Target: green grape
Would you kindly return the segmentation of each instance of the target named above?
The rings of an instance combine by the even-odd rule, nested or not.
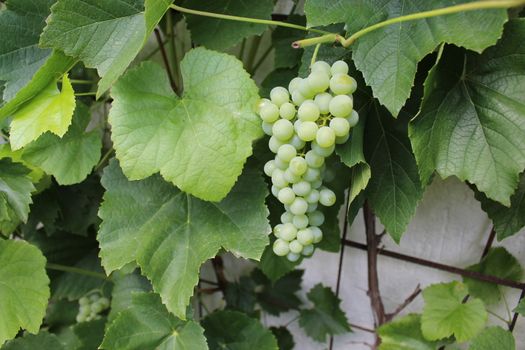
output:
[[[279,107],[274,104],[270,102],[271,103],[265,103],[260,109],[260,116],[263,121],[269,123],[273,123],[277,120],[279,119]]]
[[[358,123],[359,119],[359,117],[358,113],[354,110],[353,110],[350,115],[346,119],[348,122],[350,126],[350,127],[354,127]]]
[[[279,224],[275,226],[273,230],[273,233],[275,237],[280,238],[282,229],[284,225],[283,224]]]
[[[290,262],[295,262],[299,260],[300,256],[299,254],[291,253],[290,253],[286,256],[287,258]]]
[[[301,105],[307,98],[301,94],[301,92],[297,89],[292,92],[292,99],[293,103],[297,106]]]
[[[320,226],[324,223],[325,219],[325,218],[324,214],[320,211],[314,211],[308,214],[310,225],[315,226]]]
[[[272,123],[262,122],[262,127],[263,131],[266,135],[271,136],[273,135],[272,129],[273,125]]]
[[[319,195],[320,197],[319,191],[315,189],[311,189],[311,190],[305,198],[305,201],[306,199],[307,203],[312,204],[317,203],[319,200]]]
[[[283,188],[287,186],[288,186],[288,182],[285,180],[283,171],[279,169],[275,169],[273,173],[272,172],[272,177],[271,177],[273,185],[274,185],[279,188]]]
[[[277,168],[283,170],[283,171],[287,169],[288,167],[288,162],[286,162],[279,157],[277,155],[274,159],[275,164]]]
[[[309,203],[308,206],[307,213],[309,213],[313,212],[317,209],[318,205],[318,203]]]
[[[356,86],[356,82],[353,78],[346,74],[335,74],[330,80],[330,89],[334,94],[339,95],[345,95],[350,94],[355,91]]]
[[[292,253],[299,254],[301,253],[303,249],[303,245],[297,240],[294,240],[289,243],[289,248]]]
[[[308,76],[307,81],[309,86],[315,93],[319,93],[323,92],[329,88],[330,84],[330,76],[320,71],[314,71]]]
[[[297,129],[297,133],[301,140],[306,141],[311,141],[315,139],[317,134],[318,129],[318,125],[314,122],[310,121],[305,121],[300,124]]]
[[[280,234],[280,238],[284,240],[289,242],[295,239],[297,234],[297,228],[291,223],[284,223],[279,233]]]
[[[339,61],[334,62],[331,67],[331,71],[332,75],[341,74],[348,74],[349,68],[347,63],[341,60],[337,60]]]
[[[288,212],[284,212],[281,216],[280,219],[283,224],[288,223],[292,223],[294,215]]]
[[[328,93],[323,93],[316,95],[314,99],[315,104],[317,105],[321,114],[328,114],[329,112],[329,104],[332,98],[332,95]]]
[[[274,197],[277,198],[278,194],[280,190],[280,188],[274,185],[272,185],[271,188],[271,192]]]
[[[274,160],[269,160],[271,161],[266,162],[264,166],[264,172],[268,177],[272,177],[271,176],[273,172],[277,167]]]
[[[86,297],[81,297],[79,300],[79,304],[80,306],[89,305],[90,303],[89,299]]]
[[[283,87],[274,87],[270,92],[270,98],[273,103],[279,107],[285,103],[289,102],[289,94],[287,90]]]
[[[91,312],[96,315],[97,314],[104,310],[104,309],[103,305],[98,302],[91,304]]]
[[[306,161],[309,167],[315,168],[319,168],[324,164],[325,158],[319,155],[312,150],[311,150],[306,153],[305,158]],[[309,181],[311,180],[306,180]]]
[[[292,93],[297,90],[298,90],[300,82],[302,81],[302,78],[298,77],[296,77],[292,79],[289,84],[288,87],[289,92]]]
[[[323,205],[328,207],[334,205],[336,201],[336,196],[334,192],[329,189],[325,188],[324,188],[320,190],[320,198],[319,202]]]
[[[286,204],[291,204],[294,202],[296,195],[292,189],[288,187],[285,187],[281,189],[278,194],[278,199],[281,203]]]
[[[313,182],[320,179],[320,170],[317,168],[309,167],[306,172],[303,176],[303,179],[310,182]]]
[[[297,150],[300,150],[304,148],[306,144],[305,141],[301,140],[299,136],[298,135],[294,135],[290,141],[289,139],[289,143]],[[294,127],[295,129],[295,124]]]
[[[308,216],[304,215],[297,215],[293,216],[292,222],[294,226],[298,229],[303,229],[307,227],[309,223],[309,221]]]
[[[308,203],[302,198],[300,197],[296,197],[292,204],[290,204],[290,212],[295,215],[302,215],[306,213],[308,207]]]
[[[293,123],[294,127],[295,133],[298,133],[298,131],[300,128],[303,122],[300,120],[298,119]]]
[[[313,242],[314,244],[318,243],[322,240],[323,236],[323,234],[319,227],[313,226],[309,227],[309,228],[313,234]]]
[[[286,256],[290,252],[289,245],[287,242],[281,239],[278,239],[274,242],[273,247],[273,252],[278,256]]]
[[[317,154],[326,158],[327,157],[328,157],[333,153],[335,149],[335,145],[333,145],[329,147],[322,147],[315,141],[314,140],[311,144],[311,149]]]
[[[277,154],[278,157],[283,161],[287,163],[297,155],[297,151],[296,151],[295,147],[289,144],[283,144],[283,145],[279,147]]]
[[[102,297],[99,301],[99,303],[104,307],[102,308],[106,309],[110,306],[110,302],[108,298],[104,297]]]
[[[342,137],[336,137],[335,143],[338,144],[343,144],[347,142],[350,137],[350,134],[348,134]]]
[[[353,106],[353,101],[351,97],[346,95],[340,95],[334,97],[330,102],[329,107],[330,113],[335,117],[345,118],[351,114]]]
[[[274,136],[271,136],[268,144],[269,148],[273,153],[277,153],[278,150],[280,146],[284,144],[285,143],[281,141]]]
[[[323,61],[316,61],[311,67],[311,71],[314,72],[320,72],[326,75],[330,76],[331,74],[331,68],[329,64]]]
[[[336,136],[334,132],[330,127],[324,126],[318,130],[318,131],[316,135],[316,141],[319,146],[326,148],[332,147],[335,143],[335,138]]]
[[[281,117],[284,119],[291,120],[295,117],[296,111],[295,107],[292,103],[286,102],[280,106],[279,112]]]
[[[292,188],[294,193],[298,196],[304,196],[308,195],[311,190],[311,185],[309,182],[305,181],[301,181],[294,184],[293,184]]]
[[[93,294],[89,296],[89,300],[92,302],[95,302],[99,300],[100,298],[101,297],[97,294]]]
[[[293,135],[294,133],[294,128],[292,123],[288,120],[284,119],[280,119],[274,123],[273,128],[272,127],[273,136],[282,141],[286,141],[290,139]]]
[[[284,174],[284,178],[290,183],[294,184],[300,181],[301,181],[301,176],[294,174],[289,168],[285,170]]]
[[[307,99],[308,99],[312,98],[315,94],[315,92],[309,84],[308,80],[306,79],[302,79],[299,85],[299,90],[302,95]]]
[[[313,181],[311,184],[313,189],[318,189],[322,186],[322,182],[319,178],[319,180]]]
[[[336,137],[343,137],[347,135],[348,135],[350,129],[350,125],[347,119],[336,117],[330,121],[329,127],[333,130]]]
[[[297,114],[299,119],[304,122],[305,121],[309,121],[314,122],[319,118],[320,114],[320,112],[318,106],[311,100],[305,100],[301,105],[298,110]]]
[[[311,244],[303,247],[302,255],[307,256],[311,256],[313,254],[314,250],[314,246]]]
[[[297,156],[292,159],[289,164],[289,170],[295,175],[300,176],[304,174],[308,169],[308,165],[305,159],[301,157]]]
[[[311,229],[307,228],[305,229],[299,230],[297,234],[297,241],[302,244],[300,245],[307,246],[313,244],[314,236]]]

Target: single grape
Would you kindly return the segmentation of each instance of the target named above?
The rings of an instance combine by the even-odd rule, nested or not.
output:
[[[288,186],[288,182],[285,180],[283,171],[279,169],[275,169],[273,173],[272,172],[272,177],[271,177],[273,185],[274,185],[279,188],[283,188],[287,186]]]
[[[292,79],[289,84],[288,87],[289,92],[292,93],[297,90],[302,79],[303,78],[297,77],[296,77]]]
[[[289,248],[292,253],[299,254],[301,253],[303,249],[303,245],[297,240],[294,240],[289,243]]]
[[[335,143],[338,144],[343,144],[347,142],[350,137],[350,134],[348,134],[342,137],[336,137]]]
[[[313,242],[314,236],[311,229],[307,228],[306,229],[302,229],[298,231],[297,236],[297,241],[303,245],[304,246],[311,245]]]
[[[348,121],[347,120],[343,118],[335,117],[330,122],[329,127],[333,130],[336,137],[344,137],[348,134],[350,129],[350,125]]]
[[[307,79],[303,79],[300,83],[299,85],[299,89],[298,89],[303,96],[307,99],[308,99],[312,98],[315,94],[315,92],[309,84],[308,80]]]
[[[286,256],[287,258],[290,262],[297,262],[295,261],[299,260],[300,256],[299,254],[291,253],[290,253]]]
[[[325,188],[324,188],[320,190],[320,198],[319,202],[323,205],[328,207],[334,205],[336,201],[336,196],[334,192],[329,189]]]
[[[81,305],[81,306],[90,304],[90,302],[88,298],[86,297],[81,297],[79,300],[79,305]]]
[[[308,165],[305,159],[301,157],[297,156],[292,159],[289,164],[289,170],[294,174],[298,176],[300,176],[304,174],[308,169]]]
[[[319,168],[324,164],[325,158],[319,155],[312,150],[311,150],[306,153],[305,158],[306,161],[309,167],[315,168]]]
[[[266,162],[264,166],[264,172],[268,177],[272,177],[271,176],[273,172],[277,167],[274,160],[269,160],[271,161]]]
[[[273,128],[273,124],[272,123],[268,123],[263,121],[262,123],[262,127],[263,131],[266,135],[271,136],[273,135],[272,128]]]
[[[318,189],[322,186],[322,182],[319,178],[319,180],[313,181],[311,184],[312,188],[314,189]]]
[[[279,201],[284,204],[292,204],[294,201],[296,196],[294,192],[291,188],[287,187],[284,187],[279,191],[278,198]]]
[[[318,130],[318,131],[316,135],[316,143],[320,146],[326,148],[332,147],[335,143],[335,138],[336,136],[334,132],[330,127],[324,126]]]
[[[265,103],[261,108],[259,113],[261,118],[264,122],[271,123],[275,122],[279,117],[279,107],[272,103]]]
[[[353,105],[353,100],[350,96],[344,95],[340,95],[334,97],[330,102],[329,107],[330,113],[335,117],[345,118],[345,117],[349,116],[352,111]]]
[[[314,71],[308,76],[307,80],[310,87],[315,93],[319,93],[323,92],[329,88],[330,84],[330,76],[320,71]]]
[[[313,234],[313,242],[314,244],[318,243],[322,240],[323,236],[323,234],[319,227],[314,226],[310,226],[309,228]]]
[[[311,244],[303,247],[302,255],[307,256],[311,256],[313,254],[314,250],[314,246]]]
[[[297,133],[300,138],[304,141],[311,141],[315,139],[317,134],[318,128],[317,124],[315,122],[309,121],[305,121],[300,124],[297,130]]]
[[[320,195],[319,191],[315,189],[312,189],[305,198],[306,202],[310,204],[316,203],[319,201]]]
[[[283,224],[279,224],[275,226],[273,230],[273,233],[275,237],[280,238],[281,234],[281,231],[284,225]]]
[[[279,112],[280,116],[284,119],[291,120],[295,117],[296,111],[295,107],[292,103],[286,102],[280,106]]]
[[[104,309],[103,305],[98,302],[91,304],[91,312],[95,314],[97,314],[104,310]]]
[[[271,186],[271,191],[272,195],[276,198],[278,197],[278,194],[280,190],[280,188],[274,185]]]
[[[110,306],[110,302],[108,298],[104,297],[102,297],[99,301],[99,303],[104,307],[102,308],[106,309]]]
[[[308,216],[304,215],[297,215],[293,216],[293,220],[292,222],[294,226],[298,229],[303,229],[307,227],[309,223],[309,221]]]
[[[288,168],[288,162],[286,162],[279,157],[277,155],[274,160],[275,164],[278,169],[285,170]]]
[[[330,89],[334,94],[339,95],[343,95],[350,94],[355,91],[356,86],[356,82],[353,78],[346,74],[335,74],[330,80]]]
[[[324,214],[320,211],[314,211],[308,214],[308,216],[310,225],[315,226],[320,226],[324,223],[325,219],[325,218]]]
[[[309,182],[305,181],[301,181],[294,184],[293,184],[292,188],[294,193],[298,196],[307,196],[311,190],[311,185]]]
[[[308,206],[307,213],[309,213],[313,212],[317,209],[318,205],[318,203],[309,203]]]
[[[321,72],[329,76],[331,75],[331,68],[329,64],[323,61],[317,61],[310,67],[312,72]]]
[[[273,153],[277,153],[278,150],[280,146],[284,144],[285,143],[281,141],[274,136],[271,136],[268,143],[269,148]]]
[[[292,204],[290,204],[290,212],[295,215],[302,215],[306,213],[308,207],[308,203],[302,198],[300,197],[296,197]]]
[[[323,93],[316,95],[314,99],[315,104],[317,105],[321,114],[328,114],[329,112],[329,104],[332,98],[332,95],[328,93]]]
[[[349,68],[347,63],[341,60],[337,60],[339,61],[334,62],[331,67],[331,71],[332,75],[341,74],[348,74]]]
[[[294,184],[299,182],[300,180],[301,182],[301,176],[297,175],[292,172],[290,168],[289,168],[285,170],[284,175],[285,180],[290,183]]]
[[[289,144],[283,144],[283,145],[279,147],[277,154],[278,157],[283,161],[287,163],[297,155],[296,148]]]
[[[301,105],[298,110],[297,114],[299,119],[304,122],[305,121],[309,121],[314,122],[319,118],[320,114],[320,112],[318,106],[311,100],[305,100]]]
[[[326,158],[327,157],[328,157],[333,153],[335,149],[335,145],[333,145],[329,147],[322,147],[315,141],[314,140],[311,144],[311,149],[317,154]]]
[[[292,223],[294,216],[294,215],[288,212],[285,212],[281,215],[280,219],[283,224],[288,223]]]
[[[285,103],[289,102],[289,95],[288,90],[283,87],[274,87],[270,92],[270,98],[273,103],[279,107]]]
[[[309,167],[306,172],[303,176],[303,179],[307,181],[312,182],[316,181],[320,179],[320,171],[318,168],[310,167]]]
[[[297,150],[300,150],[304,148],[306,144],[305,141],[301,140],[301,138],[297,135],[295,133],[291,140],[287,141]],[[295,129],[295,124],[294,127]]]
[[[277,239],[274,243],[273,245],[273,249],[274,253],[278,256],[285,256],[290,252],[289,245],[287,242],[281,239]]]
[[[293,103],[297,106],[301,105],[307,98],[301,94],[301,93],[298,88],[297,90],[292,91],[292,99]]]
[[[293,135],[294,133],[294,129],[293,125],[289,120],[283,119],[279,119],[279,120],[275,122],[272,129],[273,135],[272,137],[276,137],[278,139],[282,141],[286,141],[290,139]]]
[[[291,223],[284,223],[279,233],[280,234],[280,238],[286,241],[291,241],[295,239],[297,234],[297,228]]]
[[[349,123],[350,127],[354,127],[358,123],[359,119],[359,117],[358,113],[354,110],[353,110],[350,115],[346,119]]]

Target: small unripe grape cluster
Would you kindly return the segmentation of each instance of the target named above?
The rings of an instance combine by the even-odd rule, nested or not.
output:
[[[285,211],[281,217],[281,224],[275,226],[273,232],[276,237],[273,247],[274,253],[279,256],[285,256],[291,261],[297,261],[301,255],[310,256],[314,250],[314,245],[322,240],[323,234],[320,228],[325,219],[318,206],[333,206],[336,201],[336,193],[322,185],[329,175],[324,160],[334,152],[335,145],[345,143],[349,137],[350,129],[358,123],[359,116],[353,109],[353,99],[351,95],[357,88],[357,82],[348,75],[349,67],[344,61],[337,61],[332,66],[322,61],[316,61],[311,68],[311,72],[307,78],[296,77],[290,81],[288,88],[276,87],[271,90],[269,99],[263,99],[259,106],[259,114],[262,120],[262,127],[265,133],[270,136],[269,148],[277,156],[265,164],[264,173],[271,178],[272,184],[271,193],[284,205]]]
[[[79,299],[79,311],[76,317],[77,323],[84,322],[100,319],[100,313],[109,308],[110,302],[108,298],[102,296],[97,293],[86,296]]]

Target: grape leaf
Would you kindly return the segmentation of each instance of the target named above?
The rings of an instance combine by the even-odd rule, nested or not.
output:
[[[253,279],[248,276],[241,276],[238,282],[229,282],[226,286],[224,293],[224,297],[227,309],[237,310],[244,313],[249,314],[253,313],[255,310],[256,299],[255,292],[256,285]]]
[[[322,342],[326,341],[326,337],[329,335],[343,334],[351,331],[346,317],[340,306],[341,301],[333,292],[330,288],[317,284],[308,292],[307,297],[315,306],[310,309],[304,309],[300,311],[299,322],[300,326],[304,329],[307,335],[317,341]]]
[[[359,38],[352,46],[352,57],[357,67],[363,74],[367,85],[371,86],[375,96],[395,117],[410,95],[419,62],[442,42],[451,43],[479,52],[496,43],[502,32],[502,28],[507,19],[506,11],[502,9],[491,9],[465,12],[394,24],[373,31]],[[350,0],[346,1],[336,0],[307,0],[305,7],[308,25],[315,26],[341,22],[346,23],[348,32],[352,33],[383,20],[419,12],[450,6],[450,1],[446,0],[427,1],[423,0],[365,0]],[[453,4],[469,2],[471,0],[458,0]]]
[[[28,175],[30,170],[18,163],[14,163],[9,159],[5,158],[0,160],[0,202],[4,204],[4,208],[12,210],[13,216],[23,222],[26,222],[28,218],[29,208],[31,201],[31,192],[35,189]],[[1,215],[0,218],[3,220],[5,216]]]
[[[74,350],[89,350],[98,349],[102,342],[104,334],[106,322],[105,317],[100,319],[86,322],[82,322],[77,324],[72,327],[72,330],[78,341],[78,345]]]
[[[110,322],[122,311],[126,309],[132,305],[132,295],[138,292],[147,292],[151,291],[151,286],[148,280],[144,277],[137,273],[133,273],[125,274],[120,271],[115,271],[112,275],[112,279],[114,286],[112,290],[111,305],[110,313],[108,317]]]
[[[1,349],[4,350],[32,350],[36,349],[43,350],[65,350],[63,344],[61,343],[56,335],[49,333],[45,331],[42,331],[35,335],[31,334],[26,334],[22,337],[17,338],[7,342]]]
[[[205,317],[201,323],[205,330],[205,335],[207,339],[210,350],[231,349],[251,349],[255,344],[258,350],[278,350],[277,342],[271,331],[265,328],[258,320],[251,318],[244,314],[236,311],[217,311]]]
[[[302,38],[304,32],[296,29],[277,26],[272,33],[272,44],[274,48],[274,69],[283,68],[291,68],[295,67],[300,63],[303,52],[303,50],[292,47],[291,43]],[[287,18],[287,22],[304,26],[305,24],[305,17],[298,15],[291,15]]]
[[[483,303],[480,299],[474,298],[470,298],[467,302],[463,303],[463,301],[468,294],[468,290],[464,284],[456,282],[436,284],[426,287],[422,294],[425,301],[422,317],[422,325],[421,329],[424,336],[427,340],[438,340],[454,335],[458,342],[463,342],[472,338],[482,330],[487,320],[487,313]]]
[[[45,271],[46,260],[38,249],[24,241],[0,240],[0,283],[0,310],[2,310],[2,317],[0,317],[0,346],[7,340],[15,337],[21,327],[32,333],[37,333],[45,313],[49,296],[49,280]]]
[[[102,78],[98,85],[97,98],[108,89],[124,71],[141,49],[145,41],[170,5],[166,0],[159,1],[127,0],[114,1],[110,0],[60,0],[51,7],[51,14],[40,40],[40,45],[44,47],[52,47],[60,50],[71,56],[77,57],[83,61],[87,67],[96,68]]]
[[[203,330],[199,324],[193,321],[183,321],[170,314],[161,301],[158,295],[153,293],[137,293],[132,296],[132,305],[127,309],[121,312],[108,327],[101,348],[109,350],[128,350],[161,349],[184,350],[182,349],[203,350],[207,349],[206,340],[203,335]]]
[[[66,133],[71,122],[75,106],[75,98],[73,89],[66,74],[64,75],[62,83],[62,89],[60,92],[53,82],[30,101],[13,114],[13,119],[10,126],[10,140],[12,149],[17,150],[35,140],[44,133],[49,131],[61,137]]]
[[[435,350],[438,345],[436,342],[429,341],[424,338],[421,329],[421,316],[417,314],[410,314],[408,315],[386,324],[379,327],[378,334],[381,339],[381,345],[379,346],[379,350]]]
[[[265,249],[258,265],[262,272],[273,282],[277,281],[281,277],[294,270],[294,268],[298,265],[300,260],[296,262],[291,262],[285,257],[280,257],[275,254],[272,249],[272,245],[275,240],[272,235],[271,241],[269,246]]]
[[[260,174],[255,171],[247,169],[228,196],[219,203],[206,202],[190,196],[180,191],[156,175],[145,180],[129,182],[123,174],[115,160],[105,170],[102,183],[106,190],[99,214],[103,221],[100,228],[98,237],[103,265],[108,273],[123,266],[130,261],[137,260],[143,272],[152,283],[155,291],[159,292],[168,309],[179,317],[184,318],[188,302],[198,281],[199,268],[203,262],[212,257],[223,247],[238,256],[254,259],[259,259],[268,241],[268,234],[270,230],[267,219],[268,211],[263,201],[268,192]]]
[[[419,116],[410,124],[410,137],[419,167],[421,178],[424,183],[428,182],[435,169],[442,178],[454,175],[473,184],[489,198],[509,206],[511,196],[520,181],[518,175],[525,167],[525,72],[525,43],[522,39],[525,34],[525,19],[510,21],[506,26],[504,36],[496,46],[488,49],[481,56],[452,47],[446,49],[438,64],[432,69],[425,83],[425,94]]]
[[[472,341],[468,350],[514,350],[516,349],[514,337],[513,337],[512,333],[500,327],[491,327],[487,328],[475,338]]]
[[[68,185],[78,183],[85,179],[100,159],[102,143],[99,131],[93,130],[89,132],[85,132],[87,126],[91,118],[87,107],[83,104],[79,102],[76,108],[71,125],[65,135],[61,138],[48,132],[40,137],[35,141],[26,146],[23,153],[23,159],[30,163],[39,167],[56,178],[58,183],[62,185]]]
[[[298,309],[301,304],[301,300],[295,294],[301,290],[301,284],[304,270],[294,270],[273,282],[265,276],[261,270],[255,269],[251,275],[257,285],[256,294],[257,301],[263,310],[272,315],[279,315],[280,313],[295,309]]]
[[[523,270],[518,260],[513,256],[503,247],[498,247],[496,248],[492,248],[479,264],[475,264],[466,269],[494,276],[513,281],[520,281],[523,274]],[[481,281],[465,277],[464,282],[468,287],[469,293],[473,296],[481,299],[487,304],[494,304],[501,301],[501,288],[496,284]]]
[[[195,42],[208,48],[218,50],[224,50],[234,45],[244,38],[254,35],[258,35],[266,31],[267,25],[251,23],[244,23],[228,20],[214,19],[197,15],[185,15],[192,38]],[[241,0],[189,0],[184,3],[185,7],[195,10],[245,17],[256,18],[270,20],[274,4],[272,0],[261,0],[248,2]]]
[[[258,98],[256,86],[242,67],[242,63],[231,56],[199,48],[188,52],[180,65],[184,81],[184,97],[177,98],[171,89],[165,70],[153,63],[144,63],[121,78],[112,90],[114,101],[109,117],[112,128],[112,138],[118,159],[127,177],[133,180],[145,178],[159,171],[165,179],[172,182],[182,190],[202,199],[216,201],[223,199],[233,186],[242,169],[247,157],[252,153],[252,142],[262,135],[259,119],[254,112]]]
[[[518,313],[523,316],[525,316],[525,299],[521,299],[518,305],[518,306],[512,311]]]
[[[515,234],[525,226],[525,172],[520,174],[520,178],[517,190],[515,192],[510,198],[510,207],[506,207],[499,203],[489,199],[482,193],[478,191],[475,191],[475,196],[481,203],[481,207],[487,214],[494,224],[494,230],[496,231],[498,240],[502,240]]]
[[[277,340],[279,350],[293,350],[295,345],[295,343],[292,335],[289,330],[285,327],[281,326],[282,327],[270,327],[270,329],[273,334]]]

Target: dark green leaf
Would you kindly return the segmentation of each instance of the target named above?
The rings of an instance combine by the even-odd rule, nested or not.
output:
[[[278,345],[279,350],[293,350],[295,345],[295,343],[292,335],[289,330],[285,327],[280,326],[282,327],[271,327],[270,329],[274,336],[276,337]]]
[[[224,292],[224,296],[226,304],[226,308],[240,311],[244,313],[249,314],[253,313],[255,309],[256,298],[255,293],[255,289],[256,285],[252,278],[245,276],[241,276],[238,282],[234,282],[228,283]]]
[[[43,350],[66,350],[55,335],[44,331],[42,331],[35,335],[30,334],[26,334],[22,337],[15,339],[6,343],[1,349],[4,350],[36,350],[34,349]]]
[[[256,295],[257,301],[263,310],[273,315],[279,315],[280,313],[295,309],[298,309],[301,304],[301,300],[295,294],[301,290],[301,284],[304,271],[302,270],[295,270],[285,275],[274,282],[273,282],[266,277],[261,270],[255,269],[252,273],[252,277],[257,285],[257,291]]]

